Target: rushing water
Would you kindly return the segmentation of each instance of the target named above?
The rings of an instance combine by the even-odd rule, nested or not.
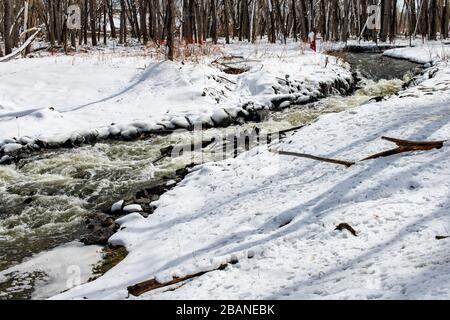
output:
[[[130,142],[109,142],[68,150],[49,151],[21,161],[17,164],[0,167],[0,271],[18,263],[24,258],[30,255],[78,238],[84,229],[84,217],[90,213],[103,210],[108,207],[115,201],[128,197],[147,186],[157,178],[191,163],[191,158],[187,156],[174,159],[165,159],[156,166],[151,162],[160,156],[160,148],[177,143],[191,143],[191,133],[179,133],[168,136],[158,136],[147,140]],[[256,125],[264,131],[276,131],[311,122],[322,114],[341,111],[347,108],[359,105],[374,96],[381,96],[393,94],[398,91],[416,66],[409,62],[385,58],[378,54],[358,54],[348,53],[346,58],[360,73],[364,78],[360,89],[350,96],[344,97],[330,97],[308,105],[295,107],[272,114],[268,120]],[[238,127],[205,130],[201,135],[208,138],[224,132],[239,130],[252,130],[256,124],[249,123]],[[220,145],[211,145],[209,151],[213,151]],[[207,156],[206,161],[218,159]]]

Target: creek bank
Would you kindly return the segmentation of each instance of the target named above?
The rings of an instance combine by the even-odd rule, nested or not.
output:
[[[392,45],[388,44],[366,45],[354,45],[350,44],[337,51],[351,52],[356,53],[382,53],[387,50],[393,49],[404,48],[408,46],[404,45]],[[329,54],[329,52],[326,53]]]
[[[168,191],[171,190],[189,174],[191,169],[198,164],[190,164],[154,182],[148,187],[135,193],[132,197],[116,202],[101,212],[94,213],[88,216],[85,221],[85,231],[80,240],[86,245],[107,245],[110,237],[119,230],[120,226],[115,221],[120,218],[131,213],[138,213],[145,217],[147,217],[152,214],[156,208],[152,203],[160,199],[158,198]],[[125,210],[128,206],[131,210]]]

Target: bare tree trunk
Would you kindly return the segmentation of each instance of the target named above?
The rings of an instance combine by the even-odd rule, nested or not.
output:
[[[388,37],[390,22],[389,24],[391,13],[391,0],[382,0],[382,16],[380,36],[380,41],[385,42],[387,41],[387,37]]]
[[[108,19],[110,24],[111,32],[111,36],[114,40],[116,37],[116,33],[114,21],[113,16],[113,7],[112,0],[106,0],[108,9]]]
[[[226,45],[230,43],[229,26],[229,13],[228,0],[223,0],[224,12],[224,28],[226,41]]]
[[[175,7],[174,0],[166,0],[168,1],[167,6],[167,14],[168,26],[167,39],[168,55],[168,59],[172,61],[174,60],[174,47],[175,43],[174,39],[175,27]]]
[[[84,0],[83,5],[84,3],[84,13],[83,32],[84,44],[87,45],[88,41],[88,1],[90,0]]]
[[[12,11],[11,4],[10,0],[3,0],[4,17],[3,18],[3,34],[5,49],[5,54],[7,55],[11,53],[12,52],[12,48],[11,37],[9,31],[11,27]]]
[[[107,43],[107,9],[106,0],[103,0],[102,6],[103,16],[103,25],[102,23],[103,31],[103,44],[106,45]]]
[[[277,18],[278,23],[278,27],[283,36],[283,43],[286,44],[287,42],[287,38],[285,26],[282,15],[281,10],[281,6],[279,0],[274,0],[275,7]]]
[[[154,0],[154,4],[155,4],[154,8],[155,12],[155,20],[156,18],[155,25],[155,30],[154,32],[157,43],[161,43],[163,38],[163,27],[161,23],[159,23],[160,19],[159,18],[160,12],[161,14],[161,9],[159,0]]]
[[[197,43],[202,43],[204,38],[203,16],[201,10],[202,6],[199,5],[198,1],[196,1],[195,4],[195,10],[197,18],[196,20],[197,22]]]
[[[410,5],[410,13],[411,17],[410,26],[410,33],[411,35],[414,34],[416,25],[417,23],[417,17],[416,6],[416,2],[415,0],[411,0],[408,2]]]
[[[122,44],[127,42],[127,29],[126,25],[127,25],[126,11],[126,7],[125,0],[120,0],[121,8],[120,19],[121,21],[120,26],[119,43]]]
[[[390,27],[389,36],[390,42],[393,42],[395,38],[396,31],[397,17],[397,0],[392,0],[392,12],[390,22]]]
[[[441,28],[441,32],[443,39],[447,39],[448,35],[449,20],[448,7],[448,0],[444,0],[444,2],[442,10],[442,17]]]
[[[89,0],[89,9],[90,17],[91,35],[92,45],[95,46],[97,46],[96,24],[96,1],[94,0]]]
[[[350,5],[350,0],[344,0],[344,12],[343,23],[341,33],[341,41],[346,42],[347,42],[348,38],[349,21],[350,17],[349,18],[350,13],[350,9],[349,11]]]
[[[146,17],[147,13],[147,8],[146,1],[144,0],[139,0],[140,23],[140,29],[142,37],[143,44],[146,45],[148,42],[148,37],[146,21],[147,21]]]
[[[436,36],[437,30],[437,0],[431,0],[430,3],[430,11],[431,9],[430,16],[430,22],[429,39],[432,40],[436,40],[437,38],[437,34]]]
[[[217,15],[216,0],[211,0],[211,10],[212,24],[211,31],[212,39],[214,44],[217,44],[218,40],[218,30]]]
[[[270,21],[270,26],[269,31],[270,29],[269,39],[271,43],[275,43],[276,41],[276,36],[275,19],[273,5],[272,0],[267,0],[268,2],[269,17]]]
[[[315,25],[315,13],[314,0],[310,0],[310,18],[309,31],[313,31],[314,33],[316,32]]]
[[[367,7],[368,4],[365,0],[361,1],[361,11],[360,28],[361,32],[360,34],[364,40],[368,40],[370,36],[370,32],[369,34],[367,27],[366,29],[367,18],[368,20]]]
[[[420,30],[423,37],[426,37],[429,33],[429,25],[428,6],[428,0],[422,0],[421,4],[421,8],[420,19],[421,30]]]
[[[321,32],[323,40],[323,41],[327,41],[328,37],[327,32],[327,25],[326,20],[327,22],[326,4],[326,0],[322,0],[320,4],[320,8],[322,12],[321,27]]]
[[[301,37],[304,42],[306,42],[308,38],[308,21],[306,5],[305,0],[300,0],[300,23],[301,33]]]

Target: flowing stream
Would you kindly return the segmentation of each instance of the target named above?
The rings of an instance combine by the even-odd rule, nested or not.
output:
[[[126,198],[149,185],[156,179],[185,166],[192,162],[189,156],[172,159],[165,159],[156,165],[151,162],[159,157],[161,148],[178,143],[191,143],[191,133],[178,133],[166,136],[158,136],[145,140],[129,142],[120,142],[116,141],[99,143],[93,146],[85,146],[75,149],[64,149],[43,152],[12,165],[0,166],[0,271],[4,270],[18,264],[25,258],[31,255],[79,238],[85,230],[84,219],[90,213],[104,210],[117,200]],[[358,89],[350,96],[332,96],[304,106],[292,107],[281,112],[272,113],[267,121],[258,124],[250,123],[224,129],[209,129],[200,133],[205,138],[237,130],[252,130],[256,125],[264,131],[277,131],[312,122],[320,115],[331,112],[337,112],[360,105],[375,96],[389,96],[399,91],[405,81],[411,78],[419,69],[418,65],[406,61],[390,59],[379,54],[367,53],[346,53],[345,59],[357,70],[363,78]],[[206,156],[206,161],[216,160],[211,152],[211,157]],[[219,146],[211,145],[211,151]],[[2,288],[0,279],[0,300]]]

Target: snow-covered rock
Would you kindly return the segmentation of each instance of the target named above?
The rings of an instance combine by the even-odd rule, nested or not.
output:
[[[111,213],[113,214],[117,213],[122,212],[124,205],[124,200],[121,200],[116,202],[112,205],[111,209]]]
[[[5,153],[12,153],[17,151],[23,148],[23,146],[22,144],[14,143],[9,143],[5,145],[0,149]]]
[[[123,212],[128,213],[139,212],[143,212],[141,205],[135,204],[131,204],[129,205],[125,205],[127,206],[123,207]]]

